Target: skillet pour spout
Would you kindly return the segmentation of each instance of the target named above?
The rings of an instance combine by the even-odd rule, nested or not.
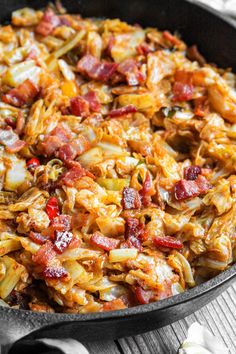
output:
[[[212,300],[228,287],[235,279],[236,265],[212,279],[186,292],[161,301],[132,308],[104,313],[94,313],[74,315],[70,314],[48,313],[39,313],[5,307],[0,307],[0,341],[6,345],[23,337],[27,340],[46,337],[51,338],[63,338],[68,337],[84,341],[98,340],[102,337],[115,338],[137,334],[158,328],[174,322],[190,314],[205,305]],[[178,31],[189,45],[196,44],[208,61],[213,62],[222,67],[232,67],[236,72],[236,27],[233,21],[226,19],[215,11],[208,9],[202,5],[196,5],[192,1],[176,0],[95,0],[66,1],[62,2],[69,12],[79,13],[86,17],[97,17],[120,18],[131,23],[139,23],[144,26],[157,27],[161,30],[167,29],[171,31]],[[5,0],[1,2],[0,21],[5,22],[9,17],[11,12],[19,8],[28,7],[40,8],[47,5],[47,1],[37,1],[23,0],[19,1]],[[13,346],[10,353],[15,352]]]

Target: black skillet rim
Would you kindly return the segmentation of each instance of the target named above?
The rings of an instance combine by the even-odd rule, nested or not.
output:
[[[48,313],[35,312],[28,310],[15,309],[8,307],[0,306],[0,314],[3,312],[14,315],[32,316],[44,322],[49,325],[56,321],[63,322],[80,321],[84,322],[88,321],[109,320],[127,317],[132,317],[139,314],[144,314],[155,311],[171,308],[197,298],[220,287],[229,282],[236,276],[236,263],[228,269],[209,280],[197,286],[182,293],[159,301],[144,305],[141,305],[125,309],[107,312],[99,312],[83,314]],[[197,3],[192,0],[184,0],[197,8],[201,8],[205,11],[210,13],[227,23],[235,29],[235,35],[236,33],[236,22],[218,11],[209,7],[202,3]]]

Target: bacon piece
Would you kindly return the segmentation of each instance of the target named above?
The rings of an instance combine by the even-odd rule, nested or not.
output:
[[[54,231],[59,231],[61,232],[66,231],[70,231],[71,229],[71,223],[72,217],[69,215],[62,214],[58,216],[53,218],[50,225],[50,229],[51,229]]]
[[[43,276],[47,279],[59,279],[66,278],[68,277],[68,273],[65,268],[64,268],[61,266],[47,266],[43,271]]]
[[[179,101],[187,101],[192,99],[193,97],[193,93],[194,87],[192,81],[192,74],[193,73],[182,70],[178,71],[176,71],[175,76],[175,81],[173,87],[173,100],[174,102]]]
[[[145,81],[145,78],[143,74],[139,71],[137,63],[134,59],[127,59],[123,61],[118,65],[117,70],[120,74],[124,75],[126,79],[129,86],[135,86],[141,84]]]
[[[46,138],[45,138],[43,142],[40,144],[39,148],[41,152],[44,156],[48,157],[54,154],[63,144],[61,140],[56,136],[50,136]]]
[[[63,175],[62,176],[60,180],[59,185],[65,185],[69,187],[75,186],[74,185],[75,181],[79,179],[84,176],[86,176],[86,172],[84,168],[82,166],[80,167],[76,166],[78,167],[73,167]]]
[[[40,245],[42,245],[46,243],[47,239],[47,238],[42,235],[41,234],[36,232],[30,231],[29,236],[29,238],[35,242],[36,243]]]
[[[201,194],[203,194],[213,187],[211,185],[208,181],[204,176],[198,175],[197,179],[193,181],[191,180],[189,181],[184,179],[179,181],[175,184],[174,191],[174,193],[176,200],[186,200],[184,199],[195,197]]]
[[[33,262],[43,266],[46,266],[51,263],[51,262],[56,256],[56,252],[54,251],[54,247],[51,241],[47,241],[47,242],[43,244],[40,248],[32,257]]]
[[[122,198],[122,203],[123,209],[127,210],[132,209],[137,209],[141,208],[141,199],[139,193],[133,188],[126,187],[123,189]]]
[[[137,300],[140,304],[147,304],[149,303],[152,296],[153,295],[151,291],[144,290],[143,288],[139,286],[135,290],[135,296]]]
[[[148,43],[144,42],[140,44],[136,49],[138,54],[141,55],[145,55],[149,54],[149,53],[154,51],[154,50]]]
[[[50,220],[52,220],[56,217],[60,215],[60,211],[57,198],[56,197],[52,197],[48,199],[46,206],[46,212]]]
[[[202,56],[198,50],[197,46],[195,45],[192,46],[187,49],[187,55],[189,59],[193,61],[197,61],[202,67],[206,62],[205,58]]]
[[[104,250],[109,251],[113,249],[117,248],[120,242],[119,240],[113,238],[107,237],[98,232],[96,232],[91,236],[90,241],[91,245],[95,246]]]
[[[73,234],[71,232],[67,231],[55,231],[54,246],[55,251],[60,254],[64,252],[68,247],[73,238]]]
[[[109,117],[113,118],[117,117],[126,116],[128,114],[137,112],[137,108],[133,105],[132,106],[131,104],[117,109],[115,109],[109,112]]]
[[[101,108],[101,105],[96,93],[96,92],[91,90],[83,96],[86,101],[88,101],[90,110],[94,112],[99,112]]]
[[[109,80],[115,72],[117,68],[117,64],[104,61],[100,62],[97,58],[89,54],[82,56],[77,65],[77,69],[80,73],[85,75],[92,79],[105,82]]]
[[[147,171],[144,182],[143,181],[143,186],[141,190],[139,191],[139,195],[140,195],[143,206],[149,206],[151,202],[151,196],[155,194],[155,190],[152,187],[152,179],[151,175],[149,171]]]
[[[194,114],[200,117],[204,117],[208,112],[209,111],[209,107],[208,100],[206,96],[201,96],[203,97],[196,98],[194,101]]]
[[[201,174],[202,171],[200,166],[194,165],[193,166],[185,167],[184,170],[184,178],[187,180],[196,180],[199,174]]]
[[[26,142],[21,140],[17,140],[16,142],[11,145],[9,145],[6,147],[6,151],[10,153],[15,153],[20,151],[26,144]]]
[[[0,129],[0,144],[4,145],[9,153],[15,153],[21,150],[26,144],[24,141],[20,140],[19,139],[18,135],[9,127],[5,128],[7,129]]]
[[[53,32],[54,28],[55,28],[61,24],[60,18],[57,16],[51,8],[47,8],[41,20],[37,26],[35,30],[35,32],[43,36],[47,36]]]
[[[125,228],[125,234],[124,234],[126,241],[127,239],[125,246],[128,247],[134,247],[138,249],[140,251],[142,251],[142,243],[146,238],[147,234],[145,230],[144,231],[144,226],[140,223],[138,219],[130,217],[126,219]]]
[[[61,160],[66,161],[75,159],[75,158],[90,149],[91,145],[89,140],[88,139],[88,138],[83,135],[79,135],[77,138],[66,144],[60,147],[57,153],[58,156]]]
[[[12,89],[6,94],[2,96],[2,101],[17,107],[22,107],[23,105],[31,103],[32,101],[38,93],[39,91],[38,89],[33,82],[28,79],[21,84],[17,87],[13,89]]]
[[[16,128],[15,130],[16,134],[20,135],[23,131],[25,124],[25,120],[23,112],[20,110],[18,113],[16,123]]]
[[[165,236],[161,237],[155,237],[153,240],[154,244],[159,247],[163,247],[175,249],[182,249],[183,247],[183,243],[179,240],[178,240],[174,237],[168,236]]]
[[[89,116],[90,112],[89,107],[89,103],[86,99],[81,96],[77,96],[77,97],[72,98],[70,102],[70,109],[72,114],[76,116],[86,117]]]
[[[70,168],[76,167],[80,169],[83,168],[84,170],[85,175],[93,179],[95,179],[95,176],[89,171],[82,167],[80,163],[77,161],[72,160],[68,160],[64,162],[67,168],[72,169]]]
[[[126,306],[121,298],[117,298],[119,299],[115,299],[111,301],[107,302],[103,305],[102,310],[104,312],[118,310],[125,309],[126,307]]]
[[[179,40],[176,36],[172,35],[169,31],[164,31],[162,34],[164,39],[171,43],[174,46],[179,46],[181,44],[181,40]]]
[[[71,132],[67,127],[60,125],[57,126],[57,127],[53,129],[53,130],[50,134],[50,135],[55,136],[59,139],[60,139],[60,141],[65,143],[70,141],[72,137],[72,133]]]

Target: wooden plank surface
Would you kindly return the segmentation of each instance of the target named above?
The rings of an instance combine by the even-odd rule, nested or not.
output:
[[[91,354],[176,354],[177,351],[180,345],[186,337],[188,327],[194,322],[199,322],[208,328],[212,333],[221,338],[230,351],[231,354],[236,354],[236,282],[234,285],[205,307],[184,319],[174,323],[173,324],[154,331],[132,337],[125,338],[115,341],[101,341],[93,343],[85,343]]]

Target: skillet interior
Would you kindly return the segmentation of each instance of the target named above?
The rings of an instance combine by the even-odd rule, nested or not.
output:
[[[207,282],[182,294],[154,303],[115,312],[77,315],[37,313],[27,311],[4,308],[0,307],[0,318],[1,330],[6,333],[20,327],[23,335],[47,325],[51,326],[32,333],[30,337],[41,337],[45,334],[50,337],[68,336],[86,340],[98,339],[103,336],[115,338],[139,333],[171,323],[187,315],[201,307],[218,295],[232,282],[235,275],[236,264],[228,270]],[[139,23],[144,26],[155,26],[162,29],[178,30],[188,44],[196,43],[208,61],[212,61],[223,67],[231,66],[236,71],[236,28],[230,20],[226,20],[211,10],[206,10],[204,6],[199,6],[183,0],[100,0],[72,1],[63,1],[69,12],[78,12],[85,16],[108,17],[118,17],[132,23]],[[6,21],[13,10],[26,6],[37,8],[45,6],[48,1],[24,1],[4,0],[1,4],[0,20]]]

